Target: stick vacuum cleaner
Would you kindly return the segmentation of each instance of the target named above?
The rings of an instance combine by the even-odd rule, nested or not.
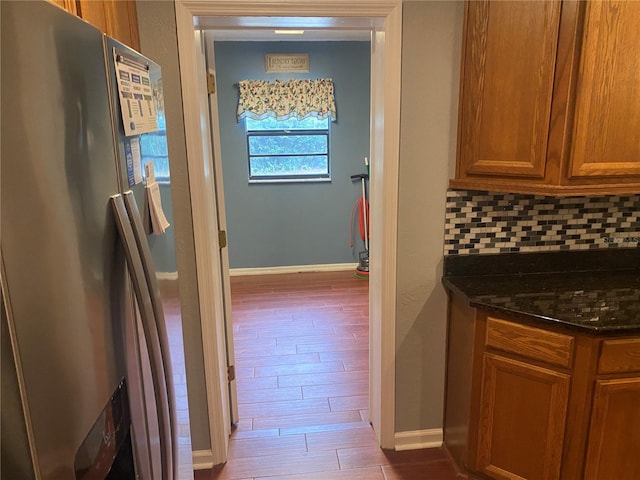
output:
[[[358,214],[360,226],[360,233],[364,243],[365,250],[360,252],[359,253],[359,260],[355,275],[357,278],[368,279],[369,277],[369,223],[369,208],[366,189],[366,181],[368,178],[368,174],[351,175],[352,180],[360,179],[361,183],[362,195],[358,202]]]

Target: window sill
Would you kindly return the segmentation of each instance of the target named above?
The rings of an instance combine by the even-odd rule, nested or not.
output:
[[[279,183],[330,183],[332,178],[276,178],[278,179],[251,179],[247,182],[250,184]]]

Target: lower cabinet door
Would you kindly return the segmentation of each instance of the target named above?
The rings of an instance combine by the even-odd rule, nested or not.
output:
[[[596,383],[585,467],[585,480],[634,479],[640,478],[640,377],[609,380],[600,380]]]
[[[569,392],[570,376],[559,372],[485,352],[483,359],[483,369],[476,465],[482,473],[496,479],[554,480],[559,478],[563,448],[565,423]]]

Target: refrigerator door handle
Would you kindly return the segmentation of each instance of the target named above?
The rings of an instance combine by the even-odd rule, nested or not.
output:
[[[163,358],[164,373],[168,392],[169,404],[169,415],[171,430],[171,438],[173,457],[173,466],[177,469],[178,463],[177,454],[178,450],[177,427],[177,412],[175,402],[176,397],[173,379],[173,373],[169,343],[169,337],[163,309],[161,297],[149,244],[144,229],[141,217],[132,191],[128,191],[122,194],[141,259],[145,277],[151,299],[154,316],[159,338],[160,348]],[[174,478],[178,480],[178,472],[174,470]]]
[[[149,348],[150,361],[158,419],[159,430],[161,437],[162,480],[173,480],[173,446],[171,440],[171,423],[169,411],[169,395],[164,376],[164,365],[151,297],[145,278],[144,267],[140,256],[135,237],[122,196],[118,194],[110,198],[111,203],[130,274],[141,317],[144,332]]]

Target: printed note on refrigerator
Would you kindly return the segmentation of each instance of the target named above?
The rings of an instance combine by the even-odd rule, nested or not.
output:
[[[144,165],[145,176],[146,178],[147,184],[153,183],[156,181],[155,178],[155,174],[154,163],[151,161],[147,161]]]
[[[145,171],[147,175],[147,181],[145,189],[145,198],[143,210],[143,222],[145,230],[148,234],[162,234],[170,225],[163,211],[160,193],[159,186],[154,177],[153,166],[152,162],[145,162]]]
[[[125,136],[128,136],[157,131],[158,127],[153,95],[153,89],[149,73],[148,66],[125,54],[114,49],[115,71]]]

